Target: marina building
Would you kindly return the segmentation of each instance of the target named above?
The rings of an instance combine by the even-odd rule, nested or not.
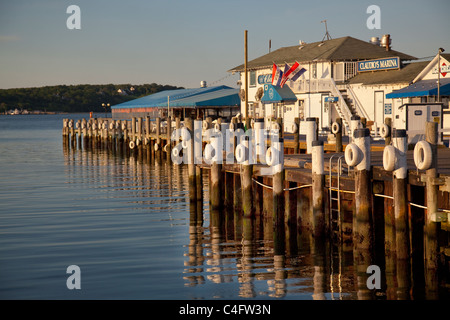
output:
[[[411,103],[422,104],[423,108],[438,101],[437,90],[439,79],[440,96],[444,111],[448,106],[450,86],[449,54],[437,54],[431,61],[420,61],[415,57],[392,49],[392,40],[388,34],[380,39],[375,37],[368,41],[363,41],[349,36],[312,43],[305,43],[301,41],[299,45],[281,48],[247,62],[248,84],[248,116],[269,120],[280,117],[284,119],[284,129],[289,132],[296,116],[303,120],[309,117],[319,118],[319,132],[328,133],[334,120],[340,116],[345,127],[349,127],[351,117],[356,115],[366,119],[368,128],[376,135],[387,117],[392,118],[394,127],[406,129],[407,125],[407,108],[401,107]],[[272,85],[272,73],[275,65],[280,69],[291,66],[297,62],[306,70],[296,81],[287,80],[284,86]],[[245,71],[244,64],[233,68],[229,72],[240,72],[241,97],[245,94]],[[434,117],[435,121],[440,121],[442,126],[442,107],[439,116]],[[245,102],[241,101],[241,113],[245,116]],[[437,73],[438,62],[441,66],[441,74]]]
[[[240,106],[239,90],[226,86],[216,86],[208,87],[203,80],[200,88],[181,89],[160,91],[160,92],[119,104],[111,107],[112,115],[112,119],[129,119],[132,117],[145,117],[149,116],[153,119],[157,117],[165,118],[168,114],[173,117],[179,117],[182,119],[188,115],[203,118],[210,117],[214,119],[218,117],[229,118],[239,112]]]

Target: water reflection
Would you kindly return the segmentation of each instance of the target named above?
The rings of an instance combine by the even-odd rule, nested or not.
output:
[[[106,146],[94,149],[91,144],[85,146],[79,141],[74,144],[65,145],[63,149],[69,184],[78,180],[89,181],[100,181],[99,192],[120,191],[113,198],[123,197],[136,210],[159,210],[175,204],[186,204],[186,218],[181,221],[168,217],[172,224],[186,224],[188,231],[183,250],[184,256],[181,278],[185,287],[193,290],[189,297],[200,298],[289,298],[323,300],[376,299],[410,299],[420,297],[413,295],[414,289],[420,293],[420,283],[412,281],[410,261],[397,259],[393,242],[389,242],[391,211],[386,210],[384,234],[390,247],[374,248],[381,251],[382,261],[375,261],[373,251],[346,243],[338,245],[314,239],[309,231],[300,230],[295,221],[275,228],[272,219],[265,219],[263,214],[250,218],[242,216],[241,212],[228,207],[222,210],[209,210],[208,172],[203,172],[197,185],[195,201],[189,201],[189,190],[186,167],[171,164],[163,152],[155,152],[145,148],[132,151],[120,144]],[[367,286],[368,277],[367,268],[376,262],[382,267],[382,290],[370,290]],[[112,199],[111,210],[120,209],[121,204]],[[263,212],[265,203],[258,200],[258,205]]]

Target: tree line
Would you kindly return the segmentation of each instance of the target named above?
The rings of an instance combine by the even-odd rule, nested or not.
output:
[[[81,85],[62,85],[27,88],[0,89],[0,113],[10,110],[19,109],[19,110],[55,112],[100,112],[105,110],[102,104],[116,105],[124,102],[161,91],[166,90],[182,89],[184,88],[168,85],[163,85],[153,83],[149,84],[136,85],[128,84],[116,84],[94,85],[85,84]]]

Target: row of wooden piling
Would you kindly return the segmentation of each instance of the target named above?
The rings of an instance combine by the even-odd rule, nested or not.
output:
[[[261,174],[262,164],[253,164],[246,160],[241,163],[232,165],[213,161],[209,165],[204,163],[196,164],[193,160],[188,165],[189,185],[191,202],[202,202],[202,170],[206,168],[209,172],[210,210],[220,211],[225,207],[231,207],[246,217],[261,215],[266,219],[271,219],[275,230],[282,229],[286,223],[297,223],[305,225],[304,221],[311,220],[307,229],[316,239],[328,239],[331,235],[330,209],[326,181],[334,179],[333,175],[326,175],[324,167],[324,142],[318,139],[316,118],[309,118],[302,122],[295,120],[298,125],[291,143],[295,153],[305,152],[311,154],[311,172],[301,171],[301,178],[292,179],[292,175],[298,172],[297,168],[286,167],[284,157],[286,149],[283,129],[279,131],[275,144],[269,144],[273,151],[278,152],[278,158],[282,160],[269,176]],[[392,195],[377,192],[371,160],[370,132],[355,118],[351,128],[352,136],[351,141],[362,154],[362,161],[353,167],[353,175],[346,178],[353,182],[354,190],[345,190],[352,193],[353,210],[351,225],[351,237],[354,249],[363,259],[363,265],[370,265],[376,262],[373,252],[379,233],[376,229],[380,217],[384,220],[383,245],[388,251],[395,247],[398,271],[411,268],[411,258],[415,250],[413,242],[418,240],[411,237],[411,228],[417,228],[411,220],[411,209],[407,200],[408,184],[411,178],[406,167],[407,136],[405,130],[392,130],[392,135],[386,137],[386,145],[394,144],[398,158],[393,173],[384,172],[385,176],[392,181]],[[84,140],[85,145],[102,145],[106,140],[130,149],[148,148],[152,152],[164,150],[169,161],[170,152],[177,142],[170,139],[172,130],[182,128],[181,120],[175,119],[175,127],[162,128],[161,119],[133,118],[131,120],[95,119],[74,121],[66,118],[63,124],[63,134],[67,141],[74,143],[77,137]],[[427,124],[426,140],[432,145],[433,162],[426,172],[426,205],[423,210],[424,216],[423,230],[424,248],[424,274],[428,288],[435,291],[438,286],[439,262],[441,255],[439,240],[440,223],[436,218],[438,214],[438,188],[442,181],[438,179],[437,164],[437,126],[434,122]],[[377,197],[384,197],[384,201],[393,201],[394,221],[391,229],[389,217],[379,213],[380,207]],[[193,137],[199,122],[187,117],[183,125]],[[300,149],[299,128],[303,124],[307,129],[306,142],[304,150]],[[342,143],[342,122],[336,135],[336,148],[347,149]],[[244,135],[240,143],[234,139],[233,149],[240,144],[248,148],[251,138]],[[194,144],[194,139],[190,139],[189,156],[191,160],[197,156]],[[237,119],[232,119],[235,127],[248,128],[252,126],[249,120],[240,124]],[[255,120],[253,127],[264,126],[260,121]],[[277,119],[278,127],[283,128],[281,119]],[[208,143],[213,141],[208,141],[202,144],[203,152]],[[293,206],[301,207],[297,215]],[[342,230],[337,240],[343,240]],[[385,215],[391,209],[387,208],[383,209]],[[389,231],[394,230],[391,238]],[[344,197],[340,192],[337,197]]]

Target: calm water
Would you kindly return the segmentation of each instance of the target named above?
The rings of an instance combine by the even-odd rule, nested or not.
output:
[[[62,121],[67,115],[0,116],[0,299],[236,299],[245,298],[270,299],[359,299],[357,280],[351,249],[333,250],[313,245],[307,235],[287,230],[287,241],[276,242],[271,228],[258,219],[242,219],[231,213],[209,213],[207,188],[204,188],[204,200],[198,207],[189,204],[186,167],[173,165],[165,161],[150,164],[138,155],[130,157],[105,151],[63,148],[61,131]],[[78,265],[81,270],[81,290],[68,290],[66,268],[71,265]],[[89,117],[83,114],[69,116],[74,119]]]

